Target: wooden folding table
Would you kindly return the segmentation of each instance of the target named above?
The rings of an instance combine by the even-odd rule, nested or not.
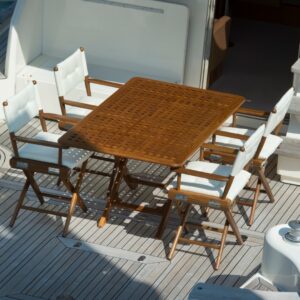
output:
[[[111,208],[115,206],[150,213],[161,215],[162,219],[157,232],[157,237],[160,237],[165,225],[165,214],[172,202],[167,200],[165,206],[153,208],[123,202],[119,197],[118,192],[123,177],[129,185],[134,187],[134,182],[130,180],[126,166],[128,159],[134,159],[163,165],[173,168],[182,167],[190,157],[223,123],[229,116],[236,112],[244,101],[243,97],[235,95],[206,90],[154,80],[136,77],[130,80],[96,109],[60,138],[59,142],[65,147],[76,147],[92,151],[110,154],[116,157],[107,195],[107,205],[98,223],[99,228],[104,226],[108,219]]]

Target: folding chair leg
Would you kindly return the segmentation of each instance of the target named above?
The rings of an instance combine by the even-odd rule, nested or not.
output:
[[[75,193],[77,193],[77,197],[78,203],[81,208],[84,212],[87,212],[87,208],[83,200],[79,194],[79,192],[83,179],[86,168],[88,161],[87,159],[82,165],[80,172],[78,176],[77,181],[75,187]]]
[[[114,167],[110,182],[109,187],[107,194],[107,203],[103,213],[101,217],[99,218],[98,223],[98,227],[100,228],[104,227],[104,226],[109,218],[110,211],[112,207],[114,200],[115,202],[118,198],[118,192],[124,172],[128,160],[124,159],[116,158]]]
[[[200,206],[200,209],[203,217],[207,217],[209,209],[208,207]]]
[[[70,204],[68,214],[65,223],[64,229],[62,235],[64,238],[67,235],[69,226],[70,224],[71,218],[74,212],[76,205],[76,204],[78,200],[78,194],[75,192],[72,197]]]
[[[73,194],[76,193],[77,195],[77,200],[78,204],[83,211],[83,212],[87,212],[87,208],[83,200],[79,194],[79,192],[83,178],[84,174],[87,164],[88,161],[85,161],[82,165],[80,172],[78,176],[75,188],[65,174],[63,174],[61,175],[61,179],[65,185],[68,190]]]
[[[225,209],[224,212],[227,219],[237,239],[237,243],[240,245],[242,245],[244,241],[243,240],[238,228],[235,222],[230,210],[229,209]]]
[[[138,187],[138,183],[133,181],[132,180],[128,171],[127,167],[126,166],[124,167],[123,176],[124,180],[130,189],[136,189]]]
[[[28,178],[27,178],[23,188],[16,206],[9,225],[10,227],[14,227],[13,226],[17,218],[19,212],[22,206],[27,192],[30,185],[30,182]]]
[[[182,216],[180,224],[178,227],[175,238],[174,239],[173,244],[170,250],[169,254],[167,258],[170,260],[172,259],[177,245],[182,233],[182,231],[186,222],[191,206],[191,204],[188,204],[184,213]]]
[[[267,181],[266,176],[265,178],[264,170],[260,168],[261,169],[258,169],[259,178],[260,178],[263,185],[269,198],[272,203],[276,202],[275,201],[275,199],[272,192],[268,182]]]
[[[215,261],[214,268],[216,271],[219,268],[222,257],[223,252],[227,235],[228,234],[229,224],[228,220],[226,220],[223,231],[221,239],[220,246],[218,253],[218,254]]]
[[[24,172],[30,183],[30,184],[36,195],[39,200],[40,204],[42,204],[44,203],[44,199],[40,190],[34,178],[34,173],[32,173],[28,171],[24,171]]]
[[[254,196],[253,202],[251,208],[250,217],[249,215],[248,225],[250,226],[252,225],[254,221],[254,217],[256,209],[258,198],[260,194],[261,184],[261,180],[259,176],[257,183]]]
[[[62,181],[60,177],[60,175],[57,180],[56,185],[59,187]]]
[[[76,193],[76,189],[67,178],[62,178],[62,180],[67,189],[73,194]],[[77,198],[78,204],[83,211],[83,212],[87,212],[87,208],[84,202],[81,197],[80,197],[78,193],[77,194]]]

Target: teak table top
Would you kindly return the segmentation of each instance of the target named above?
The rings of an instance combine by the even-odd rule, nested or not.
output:
[[[81,148],[97,152],[107,153],[116,156],[156,163],[172,167],[182,166],[191,155],[218,129],[227,118],[239,108],[245,99],[240,96],[195,88],[154,80],[136,77],[131,79],[122,87],[97,108],[60,138],[59,142],[64,146]]]

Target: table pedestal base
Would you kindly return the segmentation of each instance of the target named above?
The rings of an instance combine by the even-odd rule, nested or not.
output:
[[[139,182],[137,179],[132,179],[128,173],[127,164],[128,159],[122,158],[116,158],[107,194],[107,202],[106,206],[102,215],[98,221],[98,227],[103,228],[107,222],[109,218],[110,210],[114,207],[124,208],[145,213],[153,214],[163,216],[160,223],[155,237],[160,239],[164,231],[170,210],[172,202],[171,200],[167,200],[167,201],[163,206],[154,208],[141,205],[134,204],[122,202],[118,195],[119,187],[123,178],[127,184],[131,188],[136,188]],[[144,185],[146,183],[143,181]]]

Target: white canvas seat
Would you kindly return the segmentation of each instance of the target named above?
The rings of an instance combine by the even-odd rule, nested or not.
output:
[[[22,158],[44,162],[55,164],[57,164],[58,160],[58,152],[57,148],[27,143],[19,148],[19,157]],[[69,148],[67,149],[62,149],[62,158],[61,165],[66,167],[72,169],[79,166],[91,156],[91,152],[84,150],[73,148]],[[40,132],[32,138],[39,141],[47,141],[51,142],[58,143],[58,139],[63,135],[46,132]]]
[[[266,140],[262,148],[258,154],[258,158],[261,159],[265,160],[269,158],[276,150],[282,142],[283,140],[282,138],[278,136],[273,134],[269,134],[266,138]],[[215,142],[222,145],[227,146],[229,145],[238,148],[243,146],[244,142],[244,141],[237,138],[232,138],[224,136],[218,136],[217,134]],[[244,128],[232,127],[223,127],[219,130],[232,133],[242,135],[250,136],[254,131],[254,130]]]
[[[202,161],[196,161],[188,163],[185,167],[176,170],[178,175],[168,187],[168,199],[185,205],[185,209],[180,212],[181,220],[168,257],[171,260],[178,242],[191,243],[219,250],[215,262],[215,268],[218,269],[220,262],[229,226],[230,225],[237,240],[238,244],[242,244],[243,240],[231,213],[232,208],[238,195],[248,182],[251,174],[245,169],[257,151],[259,144],[265,130],[265,125],[261,125],[249,138],[244,144],[241,149],[231,151],[236,154],[236,158],[232,166],[227,166],[220,164]],[[196,225],[187,221],[192,204],[199,204],[203,212],[208,208],[216,209],[223,211],[226,217],[226,221],[223,230],[218,229],[217,231],[221,232],[222,236],[220,244],[206,241],[191,240],[182,236],[183,228],[189,225]],[[214,229],[206,227],[201,227],[204,229]]]
[[[49,119],[67,122],[72,125],[78,121],[60,115],[43,113],[38,92],[35,81],[28,85],[16,95],[3,102],[4,112],[14,153],[14,155],[9,162],[13,168],[21,169],[25,173],[26,181],[11,219],[10,226],[13,226],[15,222],[20,210],[23,209],[67,217],[63,231],[64,236],[67,234],[70,222],[77,203],[85,213],[87,208],[83,200],[79,195],[79,191],[88,160],[92,152],[73,148],[63,149],[58,141],[61,135],[47,132],[47,128],[45,119]],[[44,193],[40,189],[37,182],[34,177],[35,173],[41,173],[58,176],[72,196],[71,197],[57,196],[57,194]],[[35,116],[39,116],[41,127],[41,131],[31,138],[25,137],[18,134],[19,130],[28,124]],[[68,213],[50,210],[44,207],[45,200],[44,196],[60,200],[66,200],[70,201]],[[27,206],[24,202],[29,186],[31,186],[37,197],[41,205],[37,207]],[[75,186],[70,181],[69,176],[74,168],[80,171]],[[19,147],[19,143],[24,144]]]
[[[181,189],[183,190],[201,194],[205,193],[207,195],[218,197],[222,197],[226,186],[226,182],[214,180],[202,177],[193,176],[185,174],[182,174],[181,179]],[[194,161],[188,163],[185,167],[190,170],[202,172],[205,172],[209,174],[214,174],[228,177],[231,174],[233,166],[229,165],[222,165],[205,161]],[[227,200],[233,201],[242,190],[244,186],[248,183],[251,173],[243,170],[235,176],[227,195]],[[174,179],[168,187],[168,189],[175,188],[177,187],[177,179]]]
[[[232,126],[235,120],[234,116],[229,116],[231,117],[227,118],[223,124],[223,126]]]
[[[67,116],[71,117],[72,118],[83,118],[88,114],[92,111],[91,110],[75,106],[67,106]],[[89,96],[85,96],[87,97],[79,97],[77,101],[78,101],[84,104],[97,106],[104,102],[106,98],[100,98]]]
[[[89,77],[88,72],[85,52],[84,48],[81,47],[57,65],[54,69],[55,80],[62,114],[78,118],[80,119],[87,115],[93,109],[105,101],[106,98],[91,97],[91,84],[97,84],[116,88],[116,90],[122,86],[122,84],[96,79]],[[75,100],[66,98],[68,94],[78,86],[84,83],[86,90],[86,96],[80,98]]]
[[[241,204],[252,207],[249,218],[249,225],[253,225],[255,211],[258,199],[261,189],[260,190],[262,184],[271,202],[275,201],[273,194],[264,174],[265,169],[268,158],[273,154],[282,142],[283,140],[278,134],[284,118],[290,105],[294,92],[293,88],[290,88],[281,98],[275,106],[271,113],[269,115],[267,120],[264,134],[257,151],[256,155],[254,156],[253,163],[254,170],[258,173],[259,176],[255,190],[253,201],[249,203],[241,200]],[[244,128],[230,127],[222,126],[215,134],[212,139],[214,145],[220,145],[228,147],[237,148],[242,147],[247,139],[255,131],[253,130]],[[266,113],[253,111],[253,115],[266,115]],[[207,158],[211,154],[211,150],[202,155]],[[218,153],[222,155],[222,153]]]

